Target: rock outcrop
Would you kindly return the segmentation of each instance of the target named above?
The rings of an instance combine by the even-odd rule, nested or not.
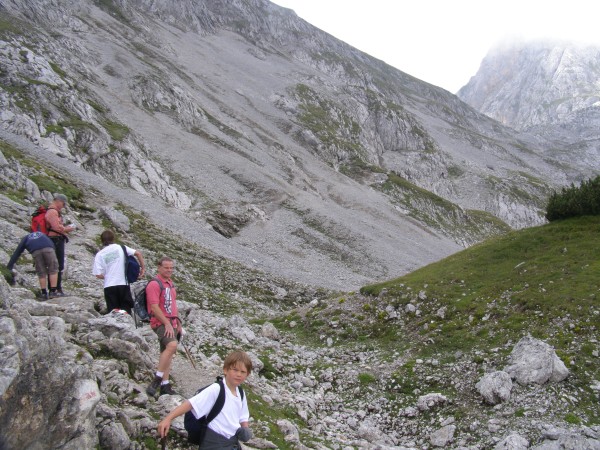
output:
[[[15,297],[11,294],[5,280],[0,278],[0,294],[2,301],[0,324],[1,351],[0,355],[1,377],[0,406],[0,426],[6,432],[0,433],[0,448],[34,448],[43,442],[44,448],[71,449],[94,448],[98,443],[96,428],[96,407],[101,397],[95,374],[88,364],[93,360],[89,353],[67,340],[68,330],[74,322],[66,322],[64,317],[79,318],[89,314],[93,317],[97,312],[79,310],[79,302],[75,307],[55,308],[46,304],[41,306],[35,301]]]
[[[598,132],[600,121],[600,97],[596,87],[600,79],[596,65],[600,52],[598,45],[585,45],[566,42],[532,41],[501,45],[491,50],[482,62],[477,74],[456,95],[479,111],[517,130],[526,131],[556,142],[551,154],[565,161],[572,160],[576,154],[576,163],[587,173],[593,173],[599,162],[600,136]]]
[[[486,402],[494,405],[501,402],[506,401],[510,398],[512,387],[512,383],[511,376],[507,373],[503,371],[496,371],[484,375],[480,381],[475,386]]]
[[[526,336],[519,341],[511,353],[508,366],[504,370],[518,383],[524,385],[534,383],[539,384],[543,384],[547,382],[559,382],[563,380],[568,376],[569,372],[565,365],[556,354],[553,348],[548,344],[530,336]]]

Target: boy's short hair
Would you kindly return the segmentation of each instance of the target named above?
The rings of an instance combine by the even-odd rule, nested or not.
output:
[[[235,366],[241,362],[246,368],[249,376],[252,370],[252,362],[249,356],[244,352],[240,351],[236,351],[231,353],[226,357],[223,365],[223,369],[226,370],[231,368]]]
[[[114,233],[110,230],[106,230],[101,233],[100,237],[102,244],[106,246],[110,244],[114,243],[115,237]]]

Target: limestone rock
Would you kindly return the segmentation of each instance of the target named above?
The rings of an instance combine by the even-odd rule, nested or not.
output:
[[[421,411],[425,411],[433,408],[439,405],[443,404],[448,400],[445,396],[439,393],[431,393],[419,397],[417,401],[417,408]]]
[[[497,371],[485,374],[475,386],[486,402],[493,405],[506,401],[510,398],[512,387],[512,381],[510,376],[508,373],[501,371]]]
[[[284,436],[285,442],[294,442],[298,443],[300,440],[299,436],[299,432],[296,426],[290,421],[285,419],[277,420],[277,425]]]
[[[508,436],[496,444],[493,450],[527,450],[529,447],[529,441],[525,438],[516,433],[515,433]]]
[[[100,444],[103,448],[107,448],[113,450],[125,450],[129,449],[131,442],[122,424],[118,422],[107,424],[100,432]]]
[[[120,211],[110,206],[106,206],[101,209],[102,214],[120,231],[128,232],[130,228],[130,222],[128,217]]]
[[[16,308],[3,310],[0,319],[0,394],[0,430],[10,430],[10,433],[0,432],[0,448],[29,448],[42,441],[50,448],[94,448],[98,441],[95,425],[95,408],[100,399],[100,393],[95,378],[87,365],[79,364],[74,355],[78,353],[77,347],[62,338],[66,328],[63,319],[56,317],[32,317],[26,312]],[[6,292],[4,279],[0,276],[0,292]],[[7,407],[3,405],[19,405],[19,408]]]
[[[429,438],[432,446],[437,447],[446,447],[452,442],[454,438],[454,434],[456,430],[456,425],[447,425],[437,430],[430,434]]]
[[[262,336],[272,340],[280,340],[281,337],[278,330],[277,329],[273,324],[269,322],[266,322],[262,325],[261,330],[261,334]]]
[[[547,382],[558,382],[563,380],[568,376],[569,372],[564,363],[560,360],[551,346],[530,336],[526,336],[519,341],[514,348],[510,356],[509,363],[504,370],[514,379],[520,384],[524,385],[534,383],[539,384],[543,384]]]
[[[563,450],[567,449],[572,450],[600,450],[600,440],[586,437],[586,436],[574,434],[564,434],[555,440],[544,440],[541,444],[531,447],[530,450]]]

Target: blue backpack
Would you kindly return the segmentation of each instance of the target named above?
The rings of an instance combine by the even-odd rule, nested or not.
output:
[[[128,255],[125,246],[121,244],[121,247],[124,253],[125,259],[125,277],[128,284],[137,281],[139,277],[141,269],[140,265],[136,258],[132,255]]]
[[[188,434],[188,442],[197,445],[201,445],[207,430],[209,424],[221,411],[225,402],[225,387],[222,376],[218,376],[216,380],[220,387],[219,393],[217,399],[208,414],[196,420],[196,418],[191,410],[185,413],[184,418],[184,426]],[[238,386],[242,402],[245,394],[242,388]],[[196,395],[211,385],[207,385],[196,392]]]

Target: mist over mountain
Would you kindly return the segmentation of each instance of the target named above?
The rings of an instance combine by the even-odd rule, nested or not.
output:
[[[600,47],[566,42],[534,41],[501,45],[490,51],[483,61],[477,73],[456,95],[479,111],[514,129],[527,132],[549,142],[545,154],[578,165],[586,173],[595,173],[600,165],[600,67],[598,63],[600,56]]]

